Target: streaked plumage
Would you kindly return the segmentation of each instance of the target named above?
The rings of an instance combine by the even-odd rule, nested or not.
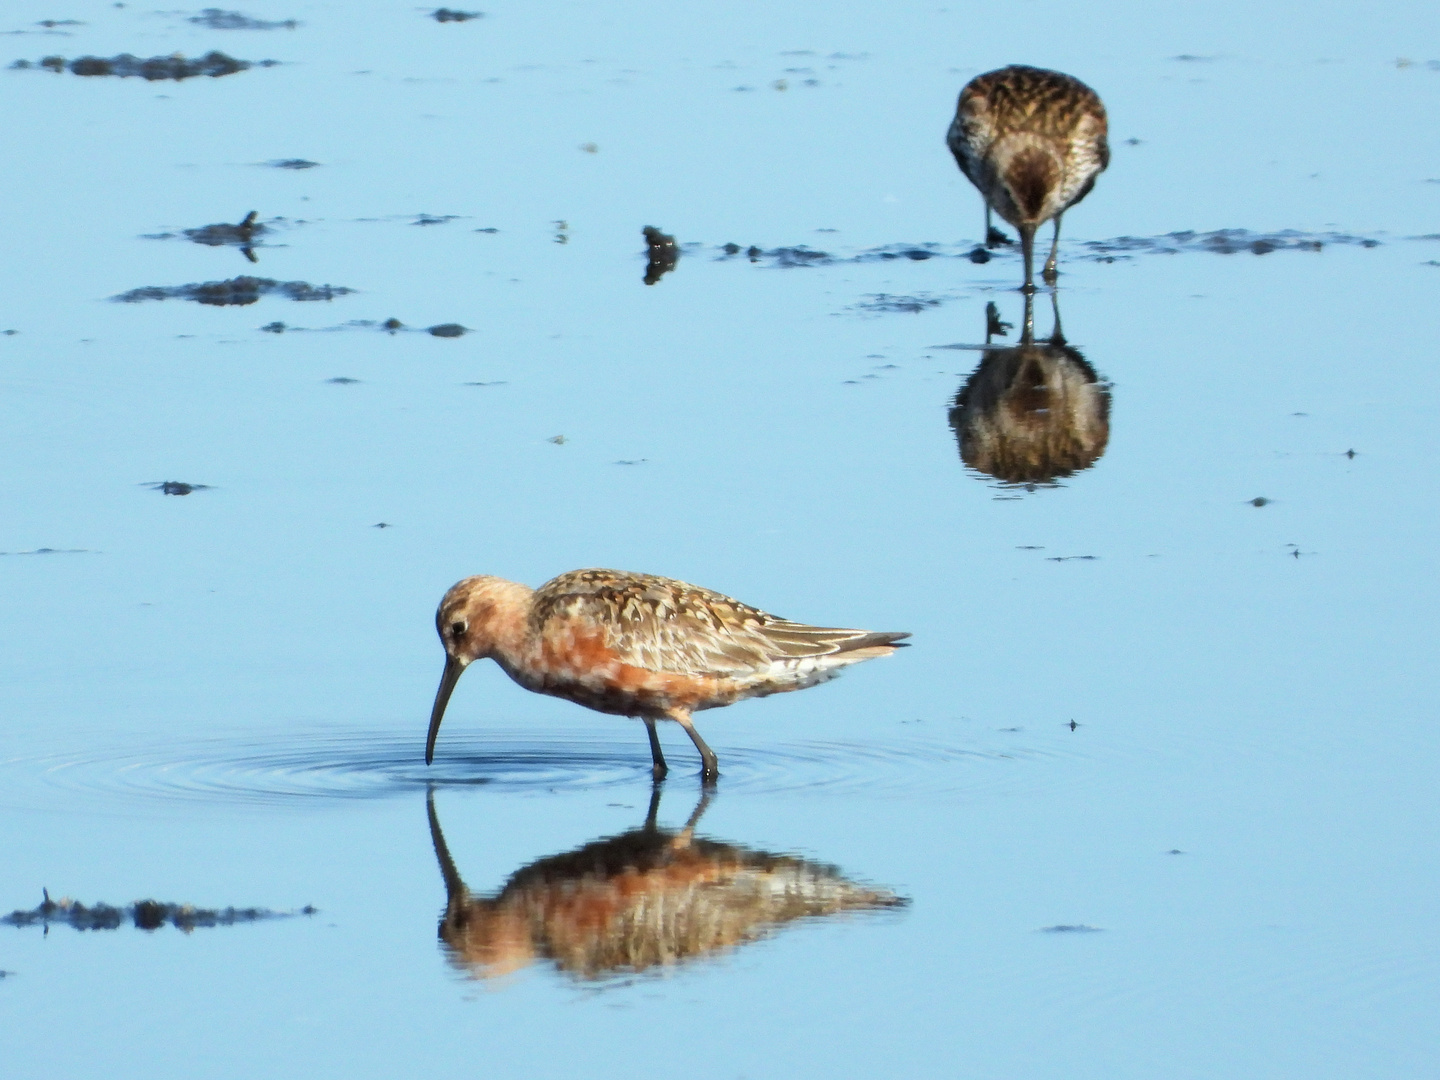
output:
[[[432,841],[446,887],[447,903],[438,933],[456,967],[481,978],[502,976],[543,958],[577,979],[592,979],[677,965],[713,955],[764,937],[793,921],[848,912],[893,908],[907,903],[891,891],[851,882],[832,866],[695,837],[694,832],[708,795],[679,832],[656,827],[660,787],[655,786],[645,826],[522,866],[492,896],[475,896],[467,889],[448,851],[431,796],[428,805]]]
[[[642,718],[647,726],[656,778],[667,772],[654,725],[659,718],[680,722],[701,754],[706,780],[718,775],[717,759],[690,723],[691,713],[749,698],[804,688],[833,677],[842,666],[889,654],[906,634],[811,626],[779,618],[712,591],[672,579],[604,569],[588,569],[562,574],[536,589],[495,577],[479,576],[461,580],[446,593],[437,611],[436,626],[448,654],[427,737],[426,759],[429,764],[447,700],[466,665],[490,656],[521,686],[605,712]]]
[[[1092,466],[1106,450],[1109,435],[1110,389],[1083,355],[1064,341],[1056,303],[1054,329],[1048,342],[1035,342],[1033,333],[1032,296],[1026,296],[1024,328],[1018,345],[985,349],[981,362],[957,394],[950,416],[962,460],[972,468],[1009,483],[1049,482]]]
[[[1065,210],[1085,197],[1109,162],[1107,113],[1098,95],[1081,81],[1059,72],[1015,65],[977,76],[963,88],[946,140],[962,172],[979,190],[986,202],[986,235],[989,243],[991,208],[1019,230],[1024,254],[1026,291],[1032,291],[1033,242],[1036,229],[1047,220],[1055,220],[1055,240],[1043,272],[1047,282],[1055,278],[1060,220]]]

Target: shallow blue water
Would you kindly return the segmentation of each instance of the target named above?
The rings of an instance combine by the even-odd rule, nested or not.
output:
[[[1437,958],[1434,490],[1439,178],[1437,47],[1421,6],[1161,11],[1143,5],[932,7],[486,5],[484,19],[442,24],[406,5],[306,3],[239,9],[297,30],[208,31],[180,12],[23,2],[5,11],[0,59],[224,52],[281,65],[177,83],[0,70],[7,120],[0,230],[10,254],[0,316],[0,568],[9,615],[0,660],[0,909],[32,908],[42,897],[321,909],[315,917],[193,932],[0,927],[0,1019],[7,1075],[550,1075],[1136,1077],[1412,1077],[1433,1072]],[[700,716],[724,772],[697,834],[748,852],[792,853],[908,899],[902,909],[805,918],[705,958],[594,981],[544,959],[493,981],[453,964],[436,936],[446,897],[424,809],[428,787],[463,879],[483,896],[538,860],[641,827],[651,795],[642,728],[523,692],[489,666],[459,684],[432,769],[422,763],[424,727],[441,664],[432,610],[450,582],[481,571],[534,583],[579,566],[616,566],[690,579],[795,619],[913,632],[913,648],[817,689]],[[1094,466],[1034,490],[981,475],[962,463],[949,411],[985,340],[987,302],[1019,325],[1018,258],[967,261],[983,213],[942,143],[955,95],[969,76],[1016,59],[1074,72],[1102,93],[1110,112],[1113,165],[1065,224],[1058,303],[1065,335],[1110,389],[1109,441]],[[1367,239],[1269,255],[1131,251],[1097,262],[1087,242],[1239,228]],[[356,289],[325,303],[110,302],[125,291],[245,275]],[[689,742],[672,729],[660,824],[679,830],[699,796]],[[254,253],[150,236],[240,219],[253,208],[269,227]],[[676,270],[646,288],[643,225],[685,244]],[[721,257],[724,243],[829,252],[821,266]],[[937,257],[865,261],[865,252],[931,244]],[[919,313],[877,310],[876,296],[918,299]],[[145,486],[169,480],[210,486],[178,498]]]

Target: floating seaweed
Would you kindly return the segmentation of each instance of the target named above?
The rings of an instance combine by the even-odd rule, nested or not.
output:
[[[18,910],[0,918],[0,923],[17,927],[42,926],[48,931],[49,925],[67,925],[77,930],[115,930],[128,923],[141,930],[153,931],[169,925],[186,933],[198,929],[317,914],[317,909],[309,905],[295,911],[279,912],[257,907],[208,909],[188,904],[168,903],[147,899],[122,907],[101,903],[89,906],[67,898],[52,900],[47,890],[43,890],[43,902],[31,910]]]
[[[188,59],[179,54],[143,59],[127,53],[109,58],[83,56],[70,61],[58,56],[46,57],[35,63],[25,60],[17,60],[10,66],[14,69],[40,68],[58,73],[68,70],[75,75],[88,77],[111,76],[123,78],[138,77],[151,81],[171,80],[178,81],[199,76],[220,77],[257,67],[275,67],[280,61],[266,60],[254,62],[238,59],[214,50],[198,58]]]
[[[294,19],[271,21],[254,18],[235,11],[227,11],[216,8],[208,8],[195,15],[189,17],[188,21],[209,29],[222,30],[250,30],[295,29],[301,24]]]
[[[255,303],[264,295],[277,294],[299,302],[327,301],[356,291],[350,288],[327,285],[316,286],[302,281],[285,282],[249,276],[240,276],[226,281],[198,283],[175,286],[154,286],[137,288],[111,298],[117,302],[129,303],[176,298],[186,299],[212,306],[242,306]]]

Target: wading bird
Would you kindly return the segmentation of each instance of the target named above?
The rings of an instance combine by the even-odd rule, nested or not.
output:
[[[753,697],[805,688],[833,677],[843,666],[890,654],[908,634],[819,627],[781,619],[710,590],[664,577],[590,568],[562,574],[536,589],[496,577],[476,576],[459,581],[442,597],[435,622],[447,656],[433,708],[426,743],[426,761],[429,765],[448,699],[465,668],[475,660],[490,657],[519,685],[603,712],[642,718],[646,725],[657,780],[667,772],[655,727],[656,719],[672,719],[683,727],[702,757],[704,780],[718,777],[717,758],[692,725],[691,713]]]
[[[1085,197],[1109,162],[1106,112],[1098,95],[1081,81],[1062,73],[1015,64],[976,77],[962,89],[946,141],[963,173],[979,190],[986,202],[986,244],[995,239],[990,216],[992,208],[1019,231],[1022,245],[1026,293],[1034,291],[1032,273],[1034,234],[1046,220],[1054,219],[1054,242],[1042,273],[1047,283],[1055,281],[1060,223],[1064,211]]]

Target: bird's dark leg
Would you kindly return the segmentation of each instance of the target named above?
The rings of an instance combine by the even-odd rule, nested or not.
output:
[[[1054,285],[1058,277],[1057,261],[1058,251],[1058,240],[1063,212],[1055,214],[1054,223],[1054,233],[1051,251],[1042,271],[1042,276],[1046,283]]]
[[[652,786],[652,791],[646,818],[643,828],[647,832],[652,832],[656,830],[658,812],[661,800],[662,786],[657,783]]]
[[[1033,343],[1034,321],[1033,310],[1034,288],[1025,293],[1025,300],[1021,339],[1021,346],[1028,346]]]
[[[1052,290],[1051,295],[1052,299],[1053,329],[1050,341],[1052,345],[1061,346],[1065,345],[1065,340],[1062,329],[1058,304],[1058,290]]]
[[[688,712],[681,709],[673,709],[668,715],[683,727],[702,757],[702,779],[707,783],[715,780],[718,776],[718,759],[693,726]]]
[[[648,716],[643,718],[647,731],[653,760],[652,775],[655,780],[661,780],[666,776],[668,769],[660,746],[654,718]]]
[[[987,200],[985,207],[985,234],[984,247],[991,249],[1005,245],[1013,243],[1003,232],[993,227],[992,222],[992,209]]]
[[[1036,290],[1033,281],[1033,254],[1035,225],[1022,225],[1018,227],[1021,238],[1024,267],[1024,283],[1021,290],[1027,294],[1033,294]]]

